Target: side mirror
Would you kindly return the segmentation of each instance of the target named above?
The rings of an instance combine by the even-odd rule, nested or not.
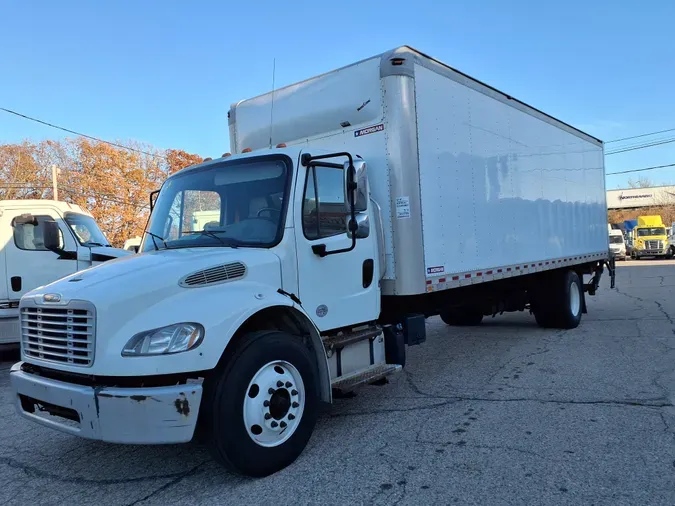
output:
[[[357,228],[356,231],[356,239],[363,239],[368,237],[370,232],[370,227],[369,218],[367,214],[358,214],[356,217]],[[349,230],[349,223],[352,217],[348,216],[346,219],[346,223],[348,231],[347,234],[350,239],[352,238],[352,234]]]
[[[367,170],[366,162],[357,159],[353,164],[353,169],[350,170],[349,162],[344,162],[344,173],[345,205],[348,211],[351,212],[351,203],[354,203],[356,213],[362,212],[366,211],[368,207],[369,193]]]
[[[60,234],[60,230],[58,225],[54,220],[43,221],[43,240],[45,248],[51,251],[57,252],[61,250]]]

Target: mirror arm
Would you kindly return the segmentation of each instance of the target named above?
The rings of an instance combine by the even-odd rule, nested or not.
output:
[[[312,252],[322,258],[330,255],[349,252],[355,249],[357,241],[356,234],[358,227],[356,219],[355,195],[354,194],[357,184],[355,180],[355,170],[352,155],[347,152],[339,152],[323,155],[319,155],[313,156],[308,153],[304,153],[301,157],[301,164],[306,167],[325,167],[343,169],[345,165],[335,163],[319,161],[326,159],[338,157],[347,157],[349,161],[348,174],[349,179],[348,184],[350,204],[350,221],[347,229],[351,232],[352,244],[347,248],[329,251],[326,248],[326,244],[318,244],[312,245]]]

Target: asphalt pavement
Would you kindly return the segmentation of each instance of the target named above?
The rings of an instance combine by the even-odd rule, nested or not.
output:
[[[675,261],[640,261],[620,263],[617,269],[617,289],[611,291],[605,278],[598,296],[590,298],[580,327],[569,332],[538,329],[531,314],[519,313],[487,319],[477,328],[450,328],[436,318],[427,321],[427,343],[408,349],[408,367],[386,385],[363,387],[355,398],[339,400],[321,416],[309,446],[294,465],[266,479],[252,479],[231,475],[212,462],[206,450],[194,444],[167,446],[118,446],[79,439],[34,425],[15,414],[7,373],[16,354],[5,354],[0,365],[0,504],[156,505],[417,504],[515,504],[674,505],[675,493]]]

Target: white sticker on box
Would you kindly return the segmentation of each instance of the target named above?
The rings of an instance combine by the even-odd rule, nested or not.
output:
[[[410,204],[408,196],[396,197],[396,215],[397,219],[410,218],[411,214],[410,211]]]

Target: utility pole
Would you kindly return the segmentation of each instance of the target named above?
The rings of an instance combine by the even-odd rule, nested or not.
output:
[[[51,170],[52,168],[52,175],[53,195],[53,199],[57,201],[58,201],[58,187],[57,176],[60,171],[57,167],[56,165],[52,165]]]

